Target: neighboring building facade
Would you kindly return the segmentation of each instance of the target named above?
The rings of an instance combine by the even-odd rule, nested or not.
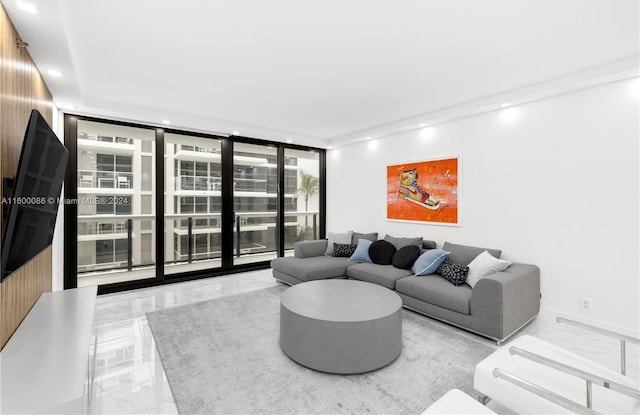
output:
[[[78,281],[82,287],[81,280],[105,283],[153,276],[155,269],[155,147],[153,130],[109,125],[79,120],[77,141],[78,185]],[[166,133],[165,138],[165,225],[165,273],[169,274],[197,269],[219,267],[221,259],[221,185],[221,144],[219,140]],[[276,257],[278,180],[277,167],[277,150],[274,146],[234,143],[233,195],[236,219],[234,235],[234,264],[261,261]],[[319,176],[318,152],[291,150],[285,152],[284,188],[285,200],[285,249],[291,249],[295,241],[317,237],[318,194],[306,195],[299,191],[303,175]],[[303,196],[310,196],[306,204]]]

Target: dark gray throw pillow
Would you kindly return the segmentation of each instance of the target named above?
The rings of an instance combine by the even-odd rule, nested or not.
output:
[[[332,256],[336,257],[351,257],[354,253],[356,249],[357,245],[345,244],[334,243],[333,245],[334,247]]]
[[[438,268],[436,272],[438,274],[456,286],[460,286],[464,284],[466,280],[468,273],[468,267],[465,267],[452,262],[447,258]]]
[[[411,268],[420,255],[420,248],[414,245],[410,245],[402,248],[397,251],[393,256],[392,261],[392,265],[397,268],[402,269],[411,269]]]
[[[352,244],[358,245],[357,244],[359,239],[365,239],[373,242],[377,240],[378,238],[378,234],[377,232],[371,233],[366,233],[353,232],[352,237]]]
[[[388,265],[392,264],[393,255],[395,254],[396,248],[389,242],[382,240],[374,241],[369,248],[369,255],[373,263],[381,265]]]

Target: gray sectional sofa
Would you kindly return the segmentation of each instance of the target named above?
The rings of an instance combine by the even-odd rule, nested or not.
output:
[[[291,285],[314,280],[332,278],[349,278],[377,284],[396,291],[402,299],[404,307],[422,314],[448,323],[495,340],[499,344],[529,322],[538,314],[540,305],[540,270],[534,265],[514,263],[505,270],[480,279],[473,289],[467,284],[457,287],[438,275],[416,276],[409,270],[399,269],[389,265],[379,265],[371,263],[355,263],[346,258],[325,255],[328,240],[297,242],[294,247],[294,257],[283,257],[275,259],[271,262],[274,277],[284,283]],[[446,242],[441,249],[451,252],[448,257],[452,262],[466,266],[477,256],[485,250],[498,259],[501,254],[500,250],[466,246]],[[423,250],[437,247],[434,241],[423,241]]]

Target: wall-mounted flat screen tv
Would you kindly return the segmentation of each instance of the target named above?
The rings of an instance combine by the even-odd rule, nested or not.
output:
[[[31,113],[26,130],[16,175],[13,181],[13,193],[3,191],[3,203],[9,204],[8,214],[5,218],[6,229],[1,251],[1,279],[4,280],[52,243],[55,225],[68,158],[68,152],[38,110],[33,109]],[[3,183],[5,189],[9,183]]]

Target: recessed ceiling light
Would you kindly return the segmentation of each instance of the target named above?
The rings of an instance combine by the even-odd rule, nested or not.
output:
[[[371,138],[372,137],[368,136],[364,138],[367,140],[370,140]]]
[[[422,123],[418,125],[420,126],[418,127],[422,128],[426,126],[426,124]]]
[[[429,127],[431,128],[425,128],[422,130],[421,130],[419,134],[421,138],[426,139],[432,138],[434,134],[434,130],[433,127]]]
[[[332,146],[327,146],[327,150],[328,148],[329,150],[333,148]]]
[[[166,125],[170,125],[171,124],[170,120],[162,120],[162,124]]]
[[[503,108],[509,107],[511,104],[508,102],[504,103],[502,103],[501,106]]]
[[[232,135],[236,136],[240,134],[239,131],[234,131],[233,130]]]
[[[506,123],[510,123],[515,121],[519,117],[519,113],[518,108],[509,108],[499,112],[499,117],[502,122]]]
[[[59,71],[55,69],[50,69],[47,71],[50,76],[57,77],[62,77],[62,73]]]
[[[37,10],[36,6],[32,4],[25,1],[19,0],[16,1],[16,6],[21,10],[31,14],[37,14]]]
[[[290,140],[286,140],[287,143],[292,143],[292,140],[288,139]]]

